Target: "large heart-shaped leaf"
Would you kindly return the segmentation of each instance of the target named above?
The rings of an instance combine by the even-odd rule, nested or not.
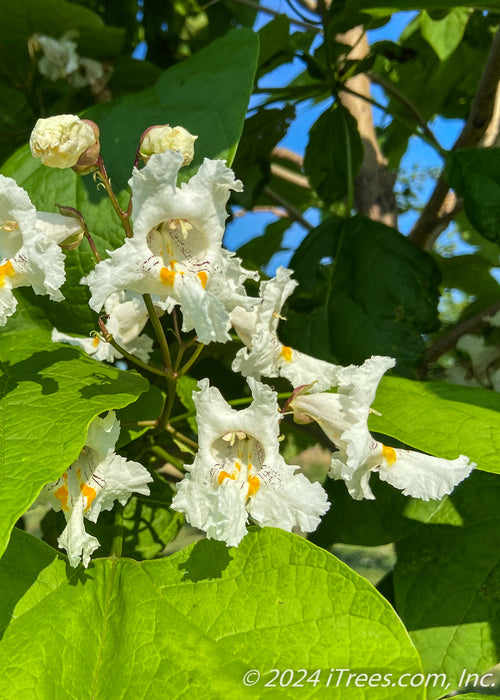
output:
[[[374,407],[382,415],[370,414],[369,427],[373,430],[395,438],[415,448],[443,458],[455,458],[462,454],[468,456],[481,470],[500,473],[500,397],[497,393],[481,388],[466,387],[439,382],[417,382],[395,377],[384,377],[378,389]]]
[[[500,480],[497,476],[477,472],[455,490],[451,496],[447,497],[426,525],[422,525],[398,545],[398,560],[394,572],[394,588],[397,609],[420,652],[426,673],[446,674],[450,689],[465,685],[462,674],[483,674],[497,663],[500,651],[500,599],[498,594],[500,581]],[[443,688],[428,686],[428,698],[442,697]]]
[[[52,343],[46,334],[27,331],[0,335],[0,426],[0,553],[4,551],[11,531],[16,521],[36,499],[43,485],[58,478],[77,457],[85,443],[89,423],[101,412],[125,406],[147,389],[147,381],[134,372],[124,372],[91,359],[75,348]]]
[[[204,540],[166,559],[140,563],[122,559],[98,559],[86,570],[68,571],[64,556],[21,531],[16,531],[13,543],[0,562],[2,640],[0,644],[0,696],[12,698],[101,700],[118,697],[142,700],[193,698],[200,700],[220,700],[227,698],[341,698],[351,700],[423,700],[423,688],[398,687],[397,679],[404,673],[419,673],[420,662],[403,626],[389,604],[371,585],[330,554],[299,537],[273,528],[249,533],[238,548],[229,549],[220,542]],[[342,667],[359,676],[358,683],[337,682]],[[368,676],[378,678],[368,686]]]

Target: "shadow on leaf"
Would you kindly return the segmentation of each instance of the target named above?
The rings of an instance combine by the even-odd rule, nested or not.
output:
[[[183,581],[187,581],[198,582],[197,581],[221,578],[223,572],[227,567],[232,559],[230,551],[224,543],[212,540],[201,540],[194,545],[188,558],[183,563],[179,564],[179,570],[184,570]]]

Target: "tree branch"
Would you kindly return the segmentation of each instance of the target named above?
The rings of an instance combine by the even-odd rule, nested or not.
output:
[[[455,143],[452,150],[461,148],[478,146],[486,132],[494,116],[498,85],[500,78],[500,29],[495,37],[476,92],[471,105],[470,113],[462,131]],[[441,175],[427,204],[409,235],[410,240],[423,249],[431,250],[440,232],[439,223],[443,216],[450,212],[447,209],[446,198],[449,188]]]
[[[303,188],[307,189],[311,189],[311,187],[308,179],[306,176],[274,163],[271,163],[270,168],[272,174],[291,183]]]
[[[340,100],[356,120],[364,148],[363,162],[359,171],[355,178],[354,203],[356,210],[372,219],[393,227],[397,227],[397,208],[394,190],[395,175],[388,170],[386,161],[379,147],[373,122],[372,107],[364,98],[371,99],[370,80],[366,75],[360,74],[346,80],[345,87],[359,94],[359,98],[344,90],[340,94]],[[361,60],[369,54],[369,46],[364,27],[358,26],[343,34],[337,35],[336,40],[353,47],[346,58]]]
[[[303,156],[287,148],[278,146],[272,150],[271,154],[277,158],[284,160],[288,160],[296,165],[301,168],[303,167]]]
[[[272,201],[285,209],[289,214],[290,218],[299,223],[308,230],[312,230],[315,227],[311,224],[303,217],[302,213],[272,189],[266,186],[262,192]]]
[[[488,322],[484,317],[493,315],[500,310],[500,302],[496,302],[480,312],[456,325],[442,337],[438,338],[432,346],[428,348],[426,355],[426,365],[437,360],[442,355],[446,352],[454,348],[459,338],[468,333],[480,331],[488,326]]]

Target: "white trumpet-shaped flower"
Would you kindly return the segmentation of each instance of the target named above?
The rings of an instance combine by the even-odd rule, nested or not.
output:
[[[339,450],[333,454],[329,474],[332,478],[344,480],[351,496],[356,499],[375,498],[368,482],[373,471],[378,472],[380,479],[403,491],[404,495],[416,497],[424,500],[438,499],[452,491],[454,487],[468,475],[474,467],[464,455],[452,460],[425,455],[418,452],[390,447],[374,439],[369,432],[367,423],[371,404],[374,399],[378,384],[384,372],[395,364],[392,358],[375,356],[365,361],[361,367],[353,366],[344,368],[339,377],[337,393],[322,393],[308,394],[300,391],[289,403],[299,421],[315,420]]]
[[[336,385],[338,373],[342,368],[308,355],[283,344],[279,340],[277,333],[281,310],[286,300],[292,293],[298,283],[291,279],[292,271],[279,266],[273,279],[261,283],[260,296],[252,311],[237,306],[231,313],[231,321],[239,337],[246,346],[238,351],[232,365],[233,371],[240,372],[246,377],[251,376],[258,379],[262,376],[271,378],[281,376],[289,380],[294,387],[312,383],[311,391],[321,391]]]
[[[183,330],[188,331],[194,328],[201,343],[216,341],[224,342],[230,339],[228,331],[230,327],[228,309],[250,303],[241,282],[255,275],[242,269],[239,260],[221,248],[227,214],[225,209],[230,189],[240,191],[242,186],[223,162],[206,159],[189,183],[176,186],[178,172],[183,162],[183,156],[175,150],[153,155],[142,170],[135,169],[129,182],[133,195],[132,219],[134,235],[126,240],[123,246],[109,253],[111,257],[99,263],[87,279],[92,295],[89,305],[98,312],[112,293],[128,289],[142,294],[149,293],[158,307],[170,313],[175,305],[180,305],[183,315]]]
[[[200,392],[192,392],[196,404],[199,435],[199,450],[172,503],[173,508],[185,514],[191,525],[205,531],[208,537],[226,542],[227,546],[237,546],[245,534],[249,517],[261,526],[277,527],[289,531],[295,526],[306,532],[313,531],[329,507],[326,494],[319,483],[311,483],[302,473],[296,473],[298,467],[287,465],[279,453],[279,429],[280,415],[275,393],[266,386],[249,377],[254,402],[248,408],[238,411],[229,406],[216,387],[210,387],[207,378],[199,382]]]
[[[37,295],[48,295],[53,301],[60,301],[64,298],[59,289],[65,281],[64,255],[58,244],[70,236],[77,234],[81,227],[79,220],[54,213],[37,212],[28,195],[13,179],[0,175],[0,325],[4,325],[9,317],[15,312],[17,303],[12,290],[19,287],[31,286]]]
[[[114,453],[114,447],[119,436],[120,426],[112,410],[103,418],[96,417],[90,425],[85,445],[78,458],[56,482],[45,485],[36,503],[49,503],[55,511],[63,511],[67,524],[58,540],[59,547],[65,549],[71,566],[76,567],[82,562],[87,568],[92,554],[100,545],[98,540],[87,533],[84,526],[84,518],[96,522],[101,511],[112,509],[116,500],[125,505],[132,493],[149,495],[148,483],[152,481],[150,473],[140,464],[126,459]]]
[[[148,362],[153,346],[153,340],[147,335],[141,333],[149,318],[145,304],[141,296],[133,292],[119,292],[111,295],[105,303],[104,309],[108,317],[105,326],[116,342],[126,350],[144,362]],[[52,341],[65,343],[82,348],[85,352],[100,361],[112,362],[124,356],[110,344],[96,337],[76,337],[62,333],[54,328],[52,332]]]

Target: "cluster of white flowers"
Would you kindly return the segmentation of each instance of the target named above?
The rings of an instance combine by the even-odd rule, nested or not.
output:
[[[58,39],[47,35],[35,34],[30,37],[29,44],[34,51],[40,51],[42,55],[38,62],[38,69],[41,75],[54,82],[62,79],[68,81],[73,87],[78,89],[88,86],[96,93],[102,91],[111,74],[111,69],[95,59],[79,56],[77,49],[77,44],[73,39],[75,32],[68,32]]]
[[[244,269],[239,259],[222,247],[229,190],[241,191],[242,185],[223,161],[206,159],[189,182],[177,185],[179,169],[192,158],[193,137],[183,131],[158,126],[145,133],[145,167],[134,169],[131,177],[133,234],[117,249],[111,251],[82,282],[89,286],[91,309],[107,312],[107,329],[121,347],[147,362],[153,342],[141,334],[148,317],[141,294],[149,294],[156,309],[168,313],[180,306],[184,331],[194,330],[200,343],[227,342],[235,331],[245,346],[237,352],[231,368],[247,378],[254,402],[242,410],[234,410],[205,378],[192,395],[197,409],[199,449],[173,501],[173,508],[185,514],[188,522],[233,547],[244,537],[249,520],[261,525],[312,532],[330,506],[321,484],[311,482],[293,465],[287,465],[279,453],[281,413],[274,390],[259,381],[263,378],[287,378],[294,390],[287,406],[297,422],[317,422],[334,446],[329,477],[344,480],[353,498],[374,498],[369,483],[372,471],[410,497],[441,498],[470,473],[474,465],[464,456],[448,460],[383,445],[372,437],[366,424],[381,376],[396,363],[389,357],[372,357],[359,366],[340,367],[314,358],[282,344],[277,333],[283,305],[296,286],[291,271],[280,267],[273,279],[261,282],[259,297],[248,297],[243,283],[259,276]],[[110,508],[115,498],[124,503],[132,491],[146,494],[149,476],[142,466],[126,462],[111,451],[119,428],[111,415],[92,424],[83,454],[58,481],[44,488],[43,498],[65,513],[68,524],[58,543],[67,549],[71,564],[87,562],[98,541],[84,533],[83,516],[95,521],[100,510]],[[43,291],[58,299],[55,291],[64,277],[61,252],[39,220],[25,192],[4,178],[0,183],[0,192],[13,192],[22,204],[13,205],[7,195],[0,194],[4,239],[12,242],[0,269],[0,296],[3,288],[31,282],[37,292],[42,287],[34,272],[51,269],[50,285],[45,273]],[[54,331],[53,339],[78,344],[98,359],[112,361],[121,355],[114,348],[98,339],[74,339]],[[41,140],[54,128],[59,137],[53,143],[56,154],[72,149],[64,139],[64,122],[44,125],[36,139]],[[44,265],[31,251],[38,253],[53,257]],[[50,137],[44,147],[47,162],[51,162]],[[31,217],[25,226],[21,211]],[[30,235],[39,241],[29,248]],[[10,314],[16,305],[9,296]],[[66,120],[75,132],[74,121]]]

